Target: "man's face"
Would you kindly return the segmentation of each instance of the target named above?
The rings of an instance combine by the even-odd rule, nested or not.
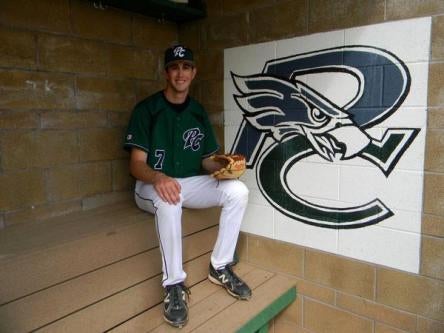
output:
[[[166,79],[168,87],[177,93],[181,93],[188,92],[191,83],[195,76],[196,72],[195,67],[191,64],[187,62],[183,61],[180,61],[173,63],[168,66],[165,71]]]

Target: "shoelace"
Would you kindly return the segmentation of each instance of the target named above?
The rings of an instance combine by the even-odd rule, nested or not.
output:
[[[232,269],[231,265],[227,265],[225,268],[229,273],[228,275],[229,281],[230,279],[232,283],[236,285],[241,285],[243,283],[234,273]]]
[[[170,299],[172,303],[173,308],[175,309],[179,309],[184,301],[182,292],[183,293],[184,291],[187,295],[191,295],[191,291],[185,285],[181,284],[176,284],[167,289],[170,294]]]

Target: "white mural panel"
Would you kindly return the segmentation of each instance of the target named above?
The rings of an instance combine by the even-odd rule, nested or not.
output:
[[[431,18],[420,18],[361,27],[227,49],[224,55],[224,118],[226,151],[245,154],[249,168],[242,178],[250,189],[250,201],[242,228],[246,232],[347,256],[416,273],[419,271],[420,241],[427,111],[427,89]]]

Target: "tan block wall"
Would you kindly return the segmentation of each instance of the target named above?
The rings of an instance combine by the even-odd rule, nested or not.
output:
[[[161,65],[163,50],[178,40],[177,24],[170,22],[160,22],[152,18],[111,8],[104,10],[94,8],[92,1],[76,0],[5,0],[0,2],[0,227],[46,218],[131,198],[130,191],[134,182],[128,172],[128,154],[122,150],[123,135],[133,106],[140,100],[161,88],[164,82]]]
[[[298,299],[272,325],[270,331],[276,333],[294,332],[317,333],[370,332],[374,333],[403,332],[433,333],[444,332],[444,162],[443,158],[444,142],[444,2],[440,0],[252,0],[245,1],[226,0],[207,0],[208,18],[181,25],[179,29],[180,40],[197,51],[200,72],[194,92],[201,99],[214,119],[223,119],[223,90],[219,91],[223,78],[223,49],[227,48],[364,25],[423,16],[432,16],[432,38],[429,86],[429,99],[424,198],[424,211],[422,225],[421,273],[416,275],[340,256],[247,234],[241,234],[238,249],[241,259],[274,271],[278,271],[293,277],[298,289]]]

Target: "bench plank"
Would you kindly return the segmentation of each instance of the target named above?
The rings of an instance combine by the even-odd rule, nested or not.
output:
[[[107,297],[161,273],[160,249],[156,248],[149,251],[95,271],[77,278],[33,294],[29,296],[8,304],[0,308],[0,322],[3,322],[2,326],[9,331],[28,331],[56,320]],[[188,261],[211,251],[216,239],[218,227],[213,227],[189,236],[184,239],[184,261]]]
[[[216,286],[218,290],[206,298],[196,304],[190,308],[190,318],[188,323],[180,331],[184,333],[193,331],[202,325],[213,320],[213,318],[226,309],[229,308],[238,302],[246,303],[250,303],[250,301],[241,301],[237,300],[228,294],[225,289],[221,288],[220,286]],[[273,277],[273,273],[265,271],[261,269],[254,269],[243,276],[253,291],[253,296],[255,292],[255,289],[266,281]],[[178,331],[167,323],[163,323],[162,325],[152,331],[152,333],[158,333],[165,332],[172,333]],[[224,320],[232,320],[227,318]]]
[[[156,306],[125,322],[111,330],[110,333],[149,332],[158,327],[164,325],[163,314],[163,303]],[[194,308],[197,304],[216,292],[223,291],[220,286],[218,286],[212,283],[207,279],[191,287],[191,293],[189,301],[190,313],[190,317],[193,318],[195,312]],[[236,268],[237,273],[241,276],[244,276],[253,270],[253,266],[240,263]],[[183,328],[186,329],[188,325]]]
[[[125,203],[72,214],[32,224],[15,226],[0,231],[0,332],[110,332],[114,333],[165,332],[178,332],[163,321],[163,290],[161,286],[161,261],[153,216],[140,210],[132,204]],[[248,301],[239,301],[232,297],[222,288],[209,282],[207,278],[211,252],[217,236],[220,207],[206,210],[184,210],[183,219],[184,250],[183,254],[184,268],[188,275],[187,282],[192,292],[189,303],[190,320],[180,332],[244,332],[268,332],[268,323],[296,297],[294,280],[241,262],[233,268],[253,288],[253,297]]]
[[[218,332],[222,333],[227,332],[255,332],[263,326],[259,324],[252,325],[247,322],[249,326],[245,326],[245,322],[252,318],[254,318],[263,311],[267,311],[268,306],[278,297],[284,296],[285,300],[292,301],[291,299],[295,293],[289,290],[294,288],[295,281],[280,275],[276,275],[256,288],[252,299],[248,302],[237,301],[231,306],[220,312],[214,317],[203,325],[197,328],[194,332],[210,332],[214,333]],[[255,329],[251,330],[246,330],[251,326],[255,326],[259,326]],[[283,302],[283,299],[278,302]]]
[[[56,333],[65,332],[103,332],[112,328],[130,318],[161,302],[163,298],[163,291],[161,287],[161,276],[160,275],[111,296],[56,322],[42,328],[36,331],[41,333],[46,332],[52,332]],[[208,263],[210,259],[210,252],[185,264],[184,266],[188,276],[187,280],[193,285],[205,279],[208,273]]]
[[[28,248],[28,252],[20,251],[14,254],[9,245],[5,245],[0,242],[0,255],[4,255],[0,262],[0,306],[58,283],[60,283],[158,246],[158,242],[152,215],[142,211],[136,207],[118,206],[115,210],[111,209],[106,210],[102,208],[95,211],[76,213],[68,217],[63,217],[60,226],[52,220],[47,224],[58,231],[53,231],[45,224],[41,222],[42,230],[37,229],[33,226],[22,226],[23,232],[29,227],[36,234],[29,239],[31,243],[33,237],[43,243],[47,236],[45,231],[54,239],[68,233],[76,234],[80,238],[67,241],[63,236],[59,243],[48,242],[45,248],[42,243],[37,247]],[[202,210],[184,210],[183,219],[183,232],[184,236],[191,234],[218,224],[219,208]],[[26,247],[27,238],[16,236],[11,238],[17,242],[16,247]],[[13,232],[7,229],[0,231],[0,236],[4,237],[16,233],[18,229]],[[94,227],[89,226],[94,223]]]

